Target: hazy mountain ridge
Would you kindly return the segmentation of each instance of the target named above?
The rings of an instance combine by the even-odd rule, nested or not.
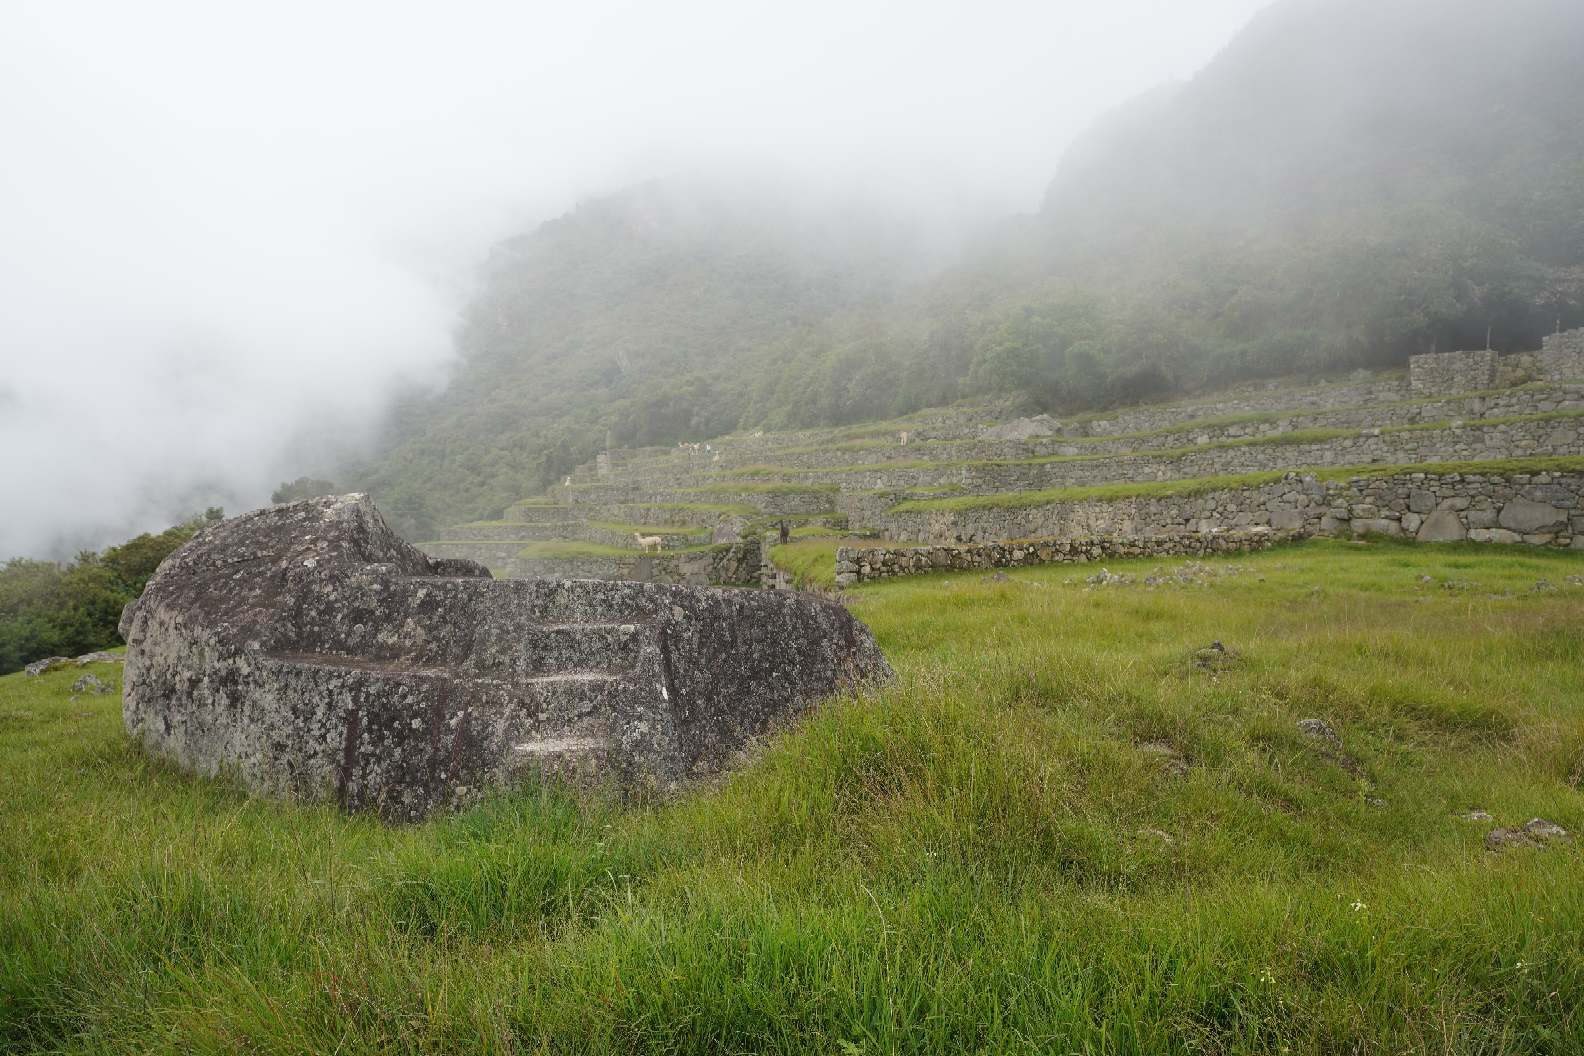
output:
[[[1170,395],[1253,377],[1401,364],[1413,351],[1466,347],[1532,348],[1557,319],[1576,326],[1580,298],[1563,269],[1584,263],[1584,69],[1584,9],[1554,0],[1509,4],[1288,0],[1264,11],[1190,82],[1155,89],[1100,121],[1067,152],[1037,216],[1012,218],[978,237],[956,265],[940,271],[941,245],[923,225],[852,203],[818,203],[778,187],[687,178],[652,182],[590,204],[496,248],[459,338],[464,360],[448,392],[397,409],[385,455],[351,473],[417,535],[446,516],[486,516],[554,479],[604,445],[665,444],[750,427],[780,428],[874,420],[975,394],[1026,391],[1048,409],[1070,411]]]
[[[771,186],[727,185],[687,177],[652,182],[592,203],[497,246],[483,270],[483,280],[458,337],[463,364],[444,395],[407,401],[393,416],[389,454],[354,473],[358,485],[392,495],[410,531],[434,508],[483,514],[501,508],[586,460],[608,437],[625,446],[721,435],[750,419],[780,425],[886,416],[913,402],[955,398],[954,390],[909,390],[892,351],[886,316],[899,291],[915,290],[941,259],[937,238],[918,223],[847,203],[817,203]],[[868,370],[876,380],[867,388],[850,380]]]

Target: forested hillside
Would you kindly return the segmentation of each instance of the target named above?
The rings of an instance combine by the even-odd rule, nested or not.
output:
[[[927,225],[869,207],[823,203],[790,189],[687,178],[653,182],[593,203],[496,247],[458,339],[463,362],[444,395],[411,399],[394,412],[381,456],[347,474],[378,497],[407,535],[424,535],[445,518],[489,515],[588,458],[604,444],[641,445],[707,438],[730,430],[860,422],[977,395],[1023,390],[1050,411],[1067,412],[1180,394],[1248,378],[1399,366],[1414,352],[1459,347],[1532,348],[1555,327],[1584,323],[1584,63],[1584,5],[1562,1],[1283,0],[1265,10],[1189,83],[1159,87],[1103,119],[1067,152],[1038,215],[1010,218],[959,247],[949,267]]]
[[[137,599],[161,562],[205,525],[223,519],[223,509],[212,507],[201,517],[196,516],[157,535],[146,533],[100,552],[83,551],[72,561],[63,563],[18,558],[0,564],[0,676],[19,670],[30,662],[54,655],[72,656],[124,645],[117,628],[125,605]]]

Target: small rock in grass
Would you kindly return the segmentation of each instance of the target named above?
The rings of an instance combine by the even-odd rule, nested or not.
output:
[[[981,582],[1005,582],[1010,579],[1009,575],[1003,570],[990,575],[982,577]]]
[[[1499,851],[1508,847],[1531,847],[1540,846],[1539,841],[1521,830],[1513,829],[1497,828],[1486,834],[1485,841],[1487,849],[1493,852]]]
[[[1141,828],[1138,832],[1142,835],[1148,835],[1156,837],[1168,844],[1175,842],[1169,834],[1162,830],[1153,828]]]
[[[1557,589],[1546,580],[1542,578],[1537,580],[1534,589],[1535,591],[1552,590]]]
[[[1162,762],[1162,772],[1169,777],[1185,777],[1189,771],[1189,764],[1185,757],[1170,743],[1158,741],[1140,743],[1139,750],[1145,755],[1160,758]]]
[[[1340,745],[1340,739],[1333,729],[1323,720],[1316,718],[1300,719],[1297,724],[1298,729],[1308,737],[1320,739]]]
[[[1568,832],[1560,826],[1546,820],[1537,817],[1532,819],[1524,825],[1524,831],[1531,836],[1546,839],[1568,839]]]
[[[1433,582],[1433,577],[1427,574],[1422,574],[1419,581],[1427,583]]]
[[[1387,809],[1388,805],[1387,801],[1381,798],[1375,797],[1365,799],[1366,805],[1375,810],[1383,810]]]
[[[124,657],[113,653],[99,651],[85,654],[77,657],[75,662],[78,667],[82,667],[94,662],[119,663],[124,663]]]
[[[1336,733],[1324,720],[1312,718],[1300,720],[1297,724],[1299,730],[1307,737],[1317,742],[1316,747],[1321,754],[1331,759],[1350,773],[1356,776],[1362,775],[1364,768],[1342,750],[1340,737]]]
[[[111,688],[103,683],[93,674],[83,674],[71,685],[71,693],[88,693],[99,695],[111,692]]]
[[[70,662],[70,658],[58,656],[38,660],[24,666],[24,671],[28,676],[37,676],[41,675],[57,664],[62,664]]]
[[[1493,816],[1484,810],[1476,809],[1464,814],[1460,815],[1461,819],[1468,821],[1481,822],[1494,820]]]
[[[1206,668],[1223,667],[1241,659],[1240,654],[1224,646],[1220,640],[1214,640],[1210,647],[1198,650],[1195,655],[1195,666]]]

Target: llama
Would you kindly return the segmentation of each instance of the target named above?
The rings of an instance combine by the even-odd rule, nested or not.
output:
[[[646,553],[652,548],[658,552],[661,548],[662,540],[660,536],[644,536],[636,532],[634,534],[635,538]]]

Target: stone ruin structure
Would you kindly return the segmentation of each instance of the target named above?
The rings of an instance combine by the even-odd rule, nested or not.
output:
[[[1117,408],[1104,417],[1012,417],[1031,409],[1024,395],[985,404],[921,411],[891,422],[716,438],[708,458],[686,446],[607,450],[601,464],[580,466],[542,495],[523,499],[492,520],[450,526],[442,538],[419,544],[431,557],[479,560],[500,576],[795,586],[775,555],[777,527],[786,522],[797,536],[839,536],[854,542],[834,573],[839,590],[896,567],[919,568],[925,556],[889,552],[904,543],[948,548],[927,560],[931,567],[958,567],[957,547],[978,546],[971,561],[1022,563],[1043,549],[1062,557],[1132,554],[1145,536],[1152,551],[1194,555],[1266,544],[1241,533],[1396,535],[1426,542],[1461,540],[1584,548],[1584,332],[1584,327],[1546,336],[1537,351],[1462,351],[1412,356],[1406,376],[1355,370],[1344,381],[1273,380],[1174,403]],[[1031,494],[1103,486],[1113,489],[1109,498]],[[636,548],[634,535],[661,538],[660,553]],[[1213,533],[1234,533],[1239,539],[1191,539]]]
[[[1536,381],[1554,382],[1584,378],[1584,327],[1543,337],[1541,351],[1507,355],[1491,351],[1461,351],[1416,355],[1409,358],[1410,392],[1415,397],[1434,397],[1474,393]]]
[[[461,805],[527,777],[547,774],[668,789],[726,766],[750,742],[834,693],[892,674],[868,629],[838,604],[809,594],[598,581],[496,580],[472,561],[429,558],[393,535],[368,497],[354,494],[273,506],[208,527],[168,558],[121,619],[125,639],[124,714],[127,732],[149,750],[205,775],[231,771],[251,791],[312,799],[332,797],[350,811],[374,811],[389,821],[405,821]]]

